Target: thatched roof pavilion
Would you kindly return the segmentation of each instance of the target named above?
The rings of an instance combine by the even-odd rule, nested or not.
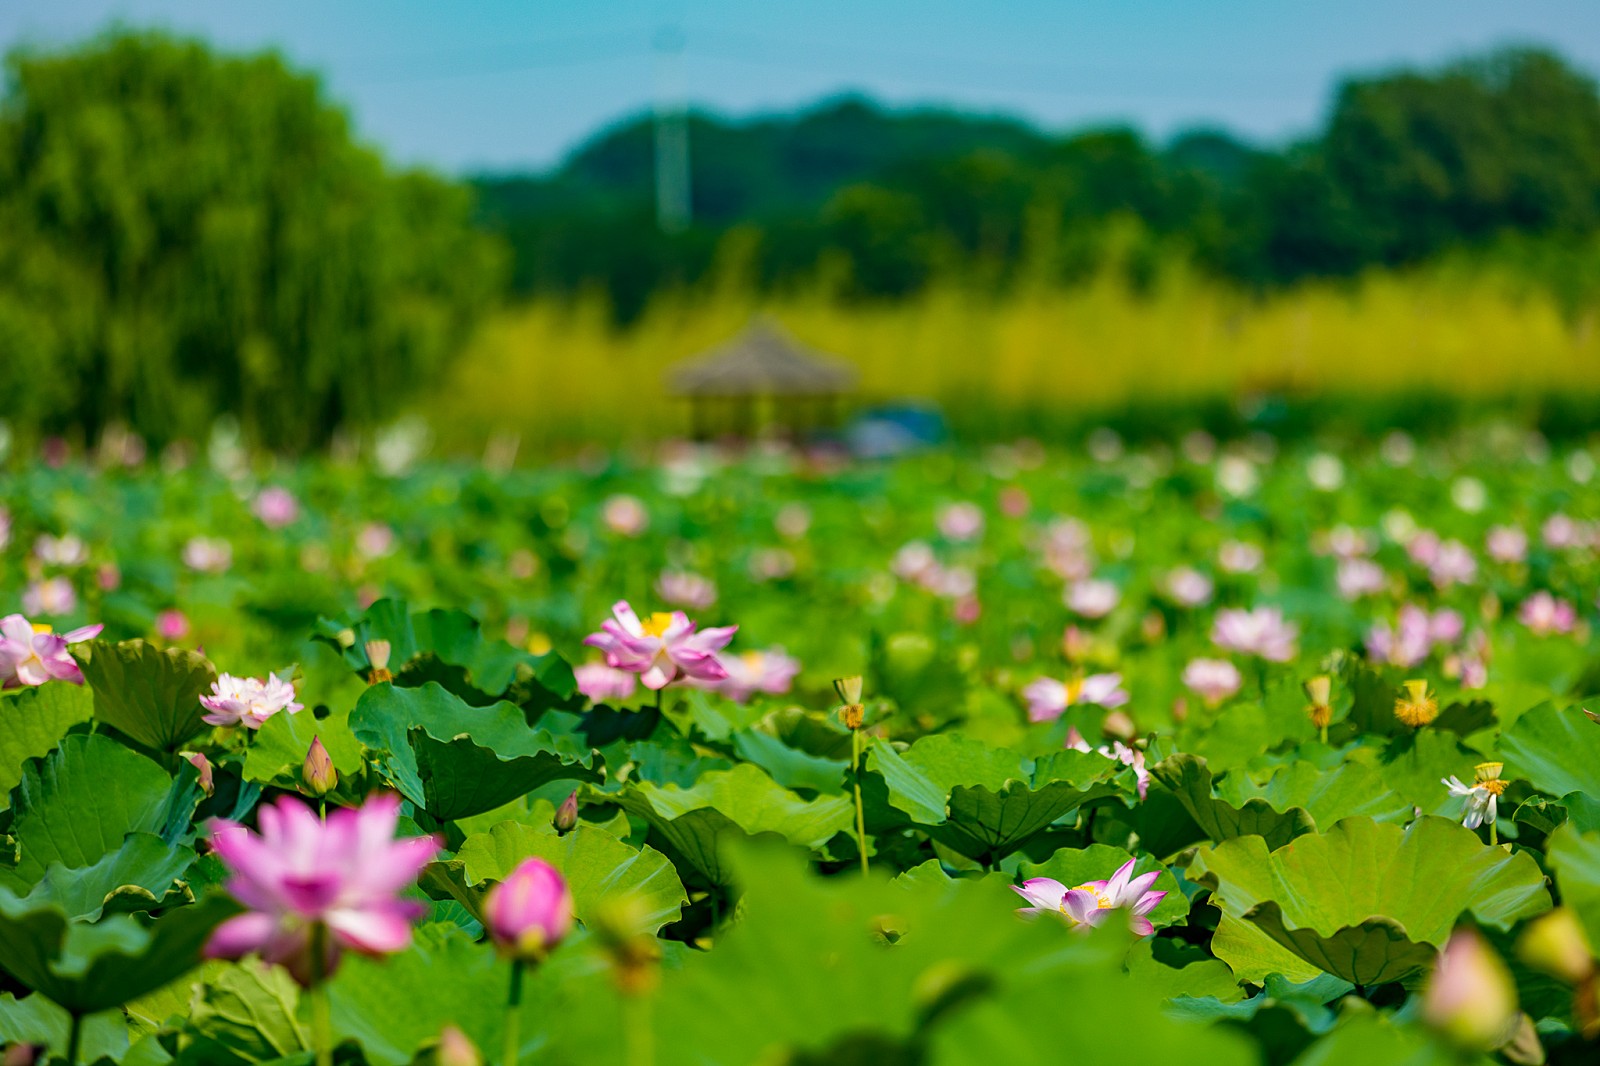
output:
[[[756,319],[738,338],[669,370],[667,381],[670,392],[690,400],[694,436],[701,439],[718,435],[751,436],[763,429],[794,433],[830,426],[836,415],[837,399],[853,389],[857,376],[854,366],[803,346],[772,319]]]

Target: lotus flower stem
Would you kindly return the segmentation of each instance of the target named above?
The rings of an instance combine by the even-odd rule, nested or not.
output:
[[[74,1012],[70,1015],[66,1061],[71,1066],[78,1066],[80,1059],[80,1050],[83,1018],[81,1014]]]
[[[625,1061],[628,1066],[654,1066],[654,1037],[651,1013],[651,998],[648,991],[622,995],[623,1024],[625,1045]]]
[[[867,850],[862,793],[860,779],[860,769],[863,756],[862,749],[861,733],[859,729],[851,730],[853,756],[852,763],[852,773],[858,847],[863,877],[869,876],[869,860]]]
[[[504,1043],[503,1066],[516,1066],[520,1057],[520,1009],[522,994],[524,963],[521,958],[513,958],[511,962],[509,987],[507,1000]]]
[[[333,1066],[331,1022],[325,986],[327,963],[327,926],[319,921],[312,924],[310,935],[310,957],[311,979],[307,992],[310,999],[311,1019],[311,1035],[315,1056],[316,1066]]]
[[[1489,842],[1491,846],[1498,846],[1497,827],[1495,821],[1490,821],[1488,826],[1489,830]]]

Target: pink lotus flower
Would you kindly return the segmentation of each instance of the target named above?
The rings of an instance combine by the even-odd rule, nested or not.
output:
[[[420,903],[396,898],[438,851],[441,843],[433,836],[394,840],[400,805],[396,795],[371,796],[361,808],[334,810],[324,822],[298,799],[286,797],[258,811],[259,834],[225,819],[213,823],[213,848],[233,873],[225,888],[250,910],[225,922],[214,931],[205,952],[208,957],[237,959],[251,952],[285,967],[303,985],[309,986],[318,970],[311,955],[314,926],[324,926],[326,955],[319,970],[331,975],[345,949],[374,957],[402,950],[410,943],[411,923],[425,911]]]
[[[999,495],[999,504],[1001,512],[1008,518],[1019,519],[1025,517],[1031,508],[1031,501],[1027,492],[1019,487],[1015,486],[1006,486]]]
[[[155,621],[156,634],[166,641],[173,642],[181,640],[189,633],[190,625],[186,616],[179,609],[165,609],[158,614]]]
[[[614,668],[602,662],[592,662],[575,667],[573,671],[579,691],[590,700],[596,702],[626,700],[634,694],[637,686],[637,677],[634,673]]]
[[[195,537],[187,541],[182,551],[182,560],[187,567],[198,572],[209,573],[222,573],[230,568],[232,560],[232,548],[228,541],[220,538]]]
[[[1419,666],[1438,647],[1455,643],[1462,635],[1464,623],[1459,613],[1448,609],[1442,609],[1431,614],[1425,609],[1409,604],[1401,607],[1394,627],[1379,622],[1370,629],[1365,642],[1369,659],[1407,668]]]
[[[1061,681],[1048,677],[1038,678],[1023,689],[1022,694],[1028,705],[1028,717],[1031,722],[1043,722],[1055,720],[1070,706],[1089,704],[1109,708],[1120,707],[1129,702],[1130,696],[1121,686],[1121,674],[1107,673]]]
[[[1065,581],[1075,581],[1088,577],[1093,568],[1092,538],[1088,526],[1076,518],[1054,519],[1047,528],[1043,553],[1046,566]]]
[[[573,899],[564,878],[554,867],[537,857],[525,860],[503,881],[489,891],[484,904],[484,926],[503,956],[532,961],[540,960],[570,932],[573,922]]]
[[[212,696],[200,696],[200,703],[211,713],[202,717],[202,721],[217,726],[243,726],[254,731],[279,712],[296,713],[304,708],[295,699],[295,689],[289,681],[280,679],[272,672],[265,682],[255,678],[239,678],[223,672],[212,686]]]
[[[1458,540],[1447,540],[1440,544],[1435,558],[1428,566],[1430,578],[1437,588],[1445,589],[1457,584],[1471,583],[1477,576],[1477,562],[1468,548]]]
[[[1570,601],[1557,598],[1547,591],[1541,589],[1521,604],[1518,611],[1518,620],[1536,635],[1568,634],[1575,628],[1577,621],[1576,608]]]
[[[803,503],[791,502],[781,507],[774,519],[774,529],[787,540],[799,540],[805,537],[811,525],[812,517],[810,509]]]
[[[911,541],[898,550],[890,565],[890,571],[901,580],[921,583],[927,574],[938,570],[939,565],[932,548],[923,541]]]
[[[1483,1053],[1504,1044],[1515,1032],[1518,1014],[1517,993],[1511,974],[1495,952],[1470,927],[1455,931],[1442,949],[1423,994],[1422,1019],[1461,1047]]]
[[[1565,514],[1558,513],[1550,517],[1543,525],[1541,531],[1542,540],[1547,547],[1557,550],[1581,547],[1585,540],[1585,532],[1581,524]]]
[[[108,592],[117,590],[121,584],[122,576],[119,568],[114,563],[104,563],[96,569],[96,583],[101,590]]]
[[[702,575],[681,571],[664,571],[656,581],[656,591],[663,601],[669,604],[699,610],[708,608],[717,602],[717,584]]]
[[[5,508],[0,508],[0,550],[4,549],[9,545],[11,537],[12,521],[10,513]]]
[[[1253,573],[1260,569],[1264,561],[1264,551],[1258,546],[1247,542],[1235,541],[1226,541],[1219,547],[1218,564],[1225,572],[1236,574]]]
[[[66,567],[82,566],[88,559],[88,547],[81,537],[71,532],[58,537],[50,534],[42,534],[36,540],[33,554],[38,561],[47,565]]]
[[[363,525],[356,538],[356,550],[364,559],[373,560],[385,557],[393,553],[396,546],[396,536],[392,527],[380,522],[370,522]]]
[[[300,513],[298,501],[288,490],[279,486],[270,486],[258,492],[253,505],[254,514],[269,528],[277,529],[285,527],[297,520]]]
[[[1364,531],[1345,525],[1339,525],[1328,531],[1326,538],[1327,550],[1335,557],[1341,560],[1347,560],[1368,556],[1374,551],[1376,546],[1372,536]]]
[[[1408,556],[1415,562],[1426,568],[1431,568],[1438,559],[1442,542],[1438,534],[1430,530],[1417,530],[1411,534],[1405,545]]]
[[[22,614],[13,614],[0,619],[0,687],[11,688],[42,685],[53,679],[82,685],[84,678],[76,661],[67,650],[69,645],[92,639],[102,631],[103,625],[90,625],[58,635],[53,633],[48,626],[33,624]]]
[[[1144,751],[1130,746],[1119,740],[1114,740],[1111,745],[1092,749],[1076,727],[1069,727],[1063,746],[1069,749],[1085,752],[1094,751],[1103,756],[1118,761],[1134,770],[1137,790],[1140,800],[1146,800],[1151,776],[1147,768]],[[1121,711],[1107,716],[1106,724],[1110,727],[1113,718],[1122,717],[1126,720],[1131,734],[1132,724]]]
[[[1381,565],[1371,559],[1361,558],[1340,559],[1336,573],[1336,585],[1339,595],[1347,601],[1353,601],[1363,596],[1383,593],[1387,584],[1387,577]]]
[[[784,548],[758,549],[751,553],[747,568],[751,580],[759,583],[790,578],[796,571],[796,561],[793,553]]]
[[[1258,607],[1251,610],[1227,609],[1218,611],[1213,624],[1212,639],[1220,648],[1237,653],[1255,655],[1272,662],[1283,662],[1294,658],[1298,627],[1284,619],[1281,610],[1275,607]]]
[[[801,667],[800,661],[790,656],[780,646],[763,650],[748,651],[738,655],[726,656],[719,659],[728,676],[722,680],[704,685],[739,703],[745,703],[757,692],[777,695],[788,692]]]
[[[653,690],[661,690],[681,674],[697,681],[722,681],[728,674],[715,655],[731,641],[738,626],[712,628],[696,633],[696,624],[681,612],[656,612],[642,622],[627,601],[620,601],[613,606],[614,619],[603,621],[600,631],[585,638],[584,644],[601,649],[611,667],[640,674],[643,685]]]
[[[1189,567],[1180,567],[1167,574],[1164,583],[1167,594],[1173,602],[1182,607],[1191,608],[1202,606],[1211,600],[1214,590],[1212,580],[1196,569]]]
[[[76,609],[77,597],[71,582],[65,576],[57,576],[41,581],[31,582],[25,589],[22,596],[23,610],[30,615],[49,615],[58,616],[70,614]]]
[[[617,494],[607,498],[602,507],[602,521],[610,531],[619,535],[631,538],[639,536],[648,527],[649,516],[644,504],[636,497],[624,494]]]
[[[1505,564],[1515,564],[1525,561],[1528,547],[1528,536],[1522,529],[1510,526],[1496,526],[1489,531],[1486,540],[1486,550],[1489,556],[1497,562]]]
[[[1182,683],[1196,693],[1209,705],[1215,706],[1238,692],[1242,684],[1241,672],[1228,660],[1200,658],[1189,661],[1182,674]]]
[[[985,516],[983,510],[975,504],[968,502],[960,502],[943,507],[937,517],[936,523],[941,535],[950,541],[964,542],[976,539],[982,534],[985,523]]]
[[[1030,917],[1051,913],[1059,914],[1075,926],[1093,927],[1102,924],[1113,910],[1127,910],[1130,925],[1137,934],[1148,936],[1155,930],[1147,916],[1165,899],[1166,891],[1149,891],[1159,876],[1159,870],[1132,877],[1135,860],[1130,859],[1117,870],[1110,879],[1086,882],[1069,889],[1060,882],[1050,878],[1034,878],[1012,888],[1032,905],[1017,912]]]
[[[1113,582],[1099,579],[1086,579],[1072,583],[1065,592],[1064,601],[1069,610],[1083,618],[1098,619],[1110,613],[1120,601],[1120,591]]]

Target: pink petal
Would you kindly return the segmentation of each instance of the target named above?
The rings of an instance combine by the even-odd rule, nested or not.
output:
[[[412,920],[419,916],[420,906],[405,900],[382,908],[350,909],[335,910],[327,916],[329,928],[340,943],[354,950],[369,954],[383,954],[403,950],[410,942]]]
[[[205,957],[236,959],[253,952],[262,952],[278,931],[277,922],[271,915],[257,912],[249,912],[226,920],[214,930],[205,948]]]

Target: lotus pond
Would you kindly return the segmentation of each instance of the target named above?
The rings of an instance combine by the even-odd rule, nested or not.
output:
[[[1600,724],[1583,702],[1600,691],[1600,495],[1592,452],[1504,429],[1468,438],[1333,448],[1189,436],[1168,446],[1128,447],[1106,433],[1071,453],[1024,444],[871,463],[773,448],[737,455],[677,446],[641,462],[602,457],[534,471],[211,460],[15,464],[0,477],[0,1032],[9,1062],[164,1063],[953,1064],[993,1061],[1405,1066],[1600,1061]]]

